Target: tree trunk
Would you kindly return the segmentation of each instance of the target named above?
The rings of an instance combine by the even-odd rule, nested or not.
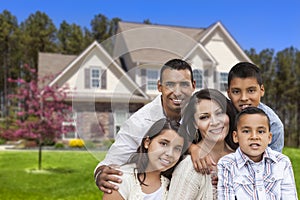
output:
[[[40,141],[39,145],[38,160],[38,170],[41,170],[42,166],[42,144]]]

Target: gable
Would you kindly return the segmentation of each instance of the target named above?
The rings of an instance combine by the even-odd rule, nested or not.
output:
[[[111,59],[111,58],[97,42],[95,42],[88,48],[71,63],[56,77],[56,79],[51,82],[50,85],[57,85],[62,87],[67,85],[70,89],[72,96],[73,100],[96,101],[110,101],[112,97],[127,99],[129,95],[130,97],[136,99],[139,101],[147,101],[149,100],[148,96],[139,89],[139,88],[128,76],[120,67],[116,62]],[[92,82],[89,84],[86,83],[90,80],[89,74],[91,77],[92,71],[99,72],[100,84],[98,88],[92,87]]]
[[[231,67],[232,66],[238,62],[242,61],[246,61],[251,62],[251,61],[248,57],[243,50],[229,33],[223,26],[220,22],[218,22],[207,31],[206,35],[203,36],[200,41],[202,45],[206,48],[215,59],[217,62],[217,69],[220,71],[226,71],[228,72]]]

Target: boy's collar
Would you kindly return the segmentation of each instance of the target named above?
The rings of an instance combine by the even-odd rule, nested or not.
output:
[[[241,162],[238,162],[237,165],[239,169],[243,167],[248,162],[253,162],[250,158],[241,151],[240,146],[236,151],[239,153],[237,154],[241,157],[237,160],[241,160]],[[263,161],[267,161],[270,160],[272,162],[277,162],[277,160],[275,156],[271,151],[272,151],[270,147],[267,147],[263,154],[263,158],[262,159]]]

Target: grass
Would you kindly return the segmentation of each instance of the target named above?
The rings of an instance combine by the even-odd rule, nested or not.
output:
[[[37,170],[37,163],[38,155],[37,151],[2,151],[0,154],[0,189],[1,199],[10,200],[42,200],[46,199],[61,200],[80,200],[84,199],[91,200],[101,199],[102,193],[99,191],[94,183],[93,176],[93,171],[98,162],[98,161],[91,153],[84,151],[51,151],[53,152],[43,151],[43,161],[42,166],[43,170]]]
[[[298,199],[300,199],[300,149],[292,148],[287,148],[287,147],[283,149],[283,153],[289,157],[292,163],[293,169],[295,180],[296,185],[297,189]]]
[[[101,191],[98,190],[94,183],[93,176],[93,171],[99,160],[105,157],[105,153],[98,153],[97,157],[91,153],[86,151],[43,151],[43,161],[42,166],[43,170],[37,170],[38,151],[0,151],[0,189],[1,199],[10,200],[80,200],[84,199],[87,200],[101,199],[102,195]],[[283,153],[289,156],[293,165],[296,183],[297,187],[298,197],[300,196],[300,149],[289,148],[285,148]]]

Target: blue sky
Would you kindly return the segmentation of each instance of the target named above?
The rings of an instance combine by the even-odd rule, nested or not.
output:
[[[58,29],[60,24],[64,19],[69,23],[75,23],[83,27],[90,28],[90,21],[98,14],[102,14],[111,19],[115,17],[121,18],[123,21],[136,22],[142,22],[147,19],[156,24],[192,27],[205,28],[218,21],[222,23],[243,49],[255,48],[258,52],[266,48],[272,48],[276,51],[280,51],[291,46],[293,46],[300,50],[300,0],[287,0],[283,1],[273,0],[187,0],[129,0],[125,1],[107,0],[0,0],[0,13],[5,9],[9,10],[13,15],[17,17],[19,23],[23,21],[38,10],[46,13],[53,21]]]

